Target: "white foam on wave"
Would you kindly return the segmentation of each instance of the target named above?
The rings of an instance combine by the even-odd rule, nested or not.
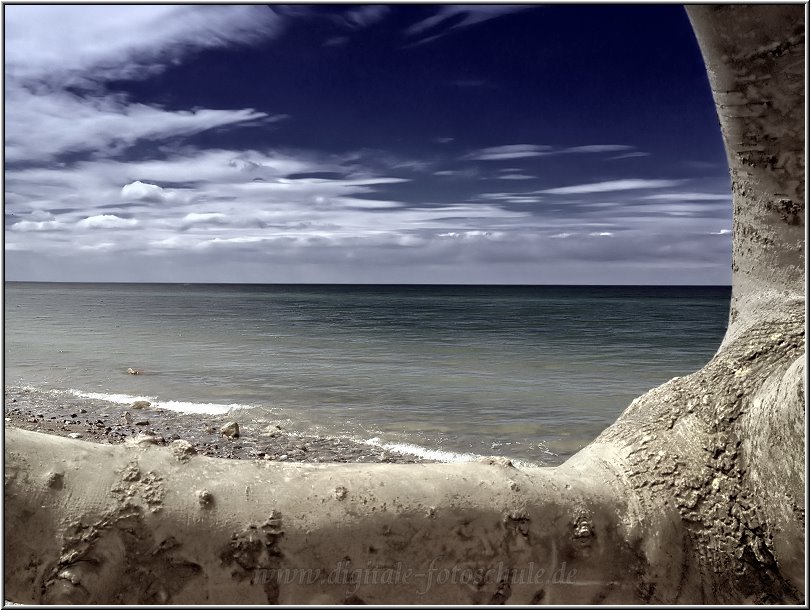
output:
[[[434,460],[447,463],[474,461],[482,457],[474,454],[453,452],[436,449],[432,449],[408,443],[385,443],[378,437],[373,438],[362,441],[365,444],[381,448],[387,451],[404,455],[411,455],[422,458]]]
[[[184,413],[196,413],[214,415],[226,414],[232,410],[250,408],[249,406],[236,403],[229,404],[213,403],[200,403],[181,401],[160,401],[154,397],[92,392],[85,392],[78,390],[72,389],[68,392],[75,396],[90,399],[101,400],[118,404],[129,404],[140,400],[149,401],[153,407]]]
[[[229,404],[213,403],[198,403],[178,401],[161,401],[157,402],[153,402],[153,406],[169,410],[185,413],[201,413],[214,415],[225,414],[233,410],[250,408],[249,406],[236,403]]]
[[[375,446],[391,452],[403,455],[411,455],[440,462],[451,463],[473,462],[488,457],[483,455],[471,453],[463,453],[430,448],[408,443],[386,443],[377,437],[361,441],[365,444]],[[509,458],[514,466],[524,468],[535,468],[540,465],[530,462]]]
[[[79,390],[71,389],[67,392],[77,397],[105,401],[120,404],[128,404],[139,400],[143,400],[152,402],[155,398],[147,396],[136,396],[124,394],[113,394],[93,392],[84,392]]]

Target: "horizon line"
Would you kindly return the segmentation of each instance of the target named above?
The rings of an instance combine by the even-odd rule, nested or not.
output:
[[[42,280],[4,280],[4,284],[81,284],[104,285],[175,285],[260,286],[379,286],[462,287],[726,287],[731,288],[733,284],[712,284],[708,283],[698,284],[599,284],[577,283],[565,284],[513,283],[406,283],[388,282],[384,283],[368,282],[223,282],[214,282],[154,281],[64,281]]]

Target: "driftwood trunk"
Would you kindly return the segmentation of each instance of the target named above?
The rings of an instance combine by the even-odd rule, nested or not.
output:
[[[718,353],[700,372],[672,380],[637,399],[596,440],[559,468],[519,469],[501,463],[406,465],[310,465],[227,461],[186,454],[181,448],[106,446],[11,429],[5,433],[5,596],[12,601],[56,603],[677,603],[804,602],[804,423],[804,6],[688,6],[707,66],[734,181],[733,294],[728,333]]]

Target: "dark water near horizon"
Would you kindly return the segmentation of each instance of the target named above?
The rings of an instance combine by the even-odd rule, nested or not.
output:
[[[63,391],[123,403],[142,397],[179,412],[232,413],[239,422],[258,417],[275,419],[292,431],[346,437],[446,461],[468,459],[470,454],[504,455],[540,465],[559,463],[597,436],[637,395],[670,379],[698,370],[720,346],[727,322],[731,287],[223,285],[137,284],[5,283],[5,384],[26,385],[53,392],[55,401]],[[145,370],[143,375],[127,375],[128,366]]]

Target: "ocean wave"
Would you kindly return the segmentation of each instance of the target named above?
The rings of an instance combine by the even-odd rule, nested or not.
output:
[[[361,441],[365,444],[381,448],[387,451],[404,455],[412,455],[414,456],[446,463],[456,463],[477,461],[488,456],[472,453],[463,453],[429,448],[418,445],[407,443],[387,443],[376,437]],[[533,463],[509,458],[515,467],[537,467],[540,465]]]
[[[69,393],[78,397],[105,401],[120,404],[129,404],[140,400],[149,401],[153,407],[184,413],[195,413],[213,415],[226,414],[233,410],[252,408],[250,406],[236,403],[227,404],[215,403],[201,403],[171,400],[163,401],[151,396],[140,396],[124,394],[89,392],[85,392],[80,390],[70,389]]]
[[[411,455],[419,457],[448,463],[459,462],[469,462],[477,460],[482,456],[470,453],[461,453],[436,449],[432,449],[409,443],[385,443],[378,437],[373,438],[362,441],[365,444],[381,448],[387,451],[407,455]]]

